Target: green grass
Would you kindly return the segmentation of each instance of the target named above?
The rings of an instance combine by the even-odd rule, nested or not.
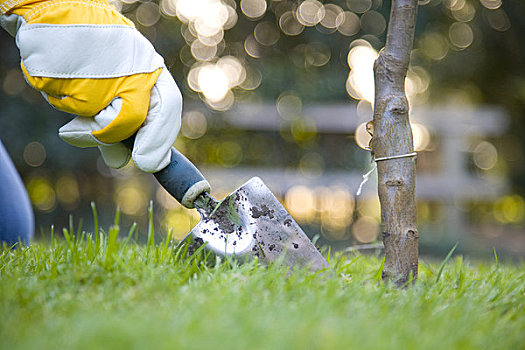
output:
[[[218,261],[202,252],[189,258],[167,240],[154,244],[153,227],[149,228],[148,244],[138,244],[129,238],[117,238],[119,226],[115,225],[106,234],[94,235],[64,230],[64,236],[34,243],[28,248],[0,250],[0,349],[322,349],[525,349],[525,266],[504,265],[495,261],[488,263],[471,263],[458,256],[436,264],[421,263],[419,278],[415,286],[400,290],[380,281],[380,257],[331,254],[330,263],[335,273],[329,276],[313,275],[299,271],[287,278],[285,269],[278,266],[263,267],[254,261],[240,265],[230,261]]]

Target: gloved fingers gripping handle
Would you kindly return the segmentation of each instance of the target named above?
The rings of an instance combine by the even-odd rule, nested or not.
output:
[[[93,136],[102,143],[110,144],[122,141],[136,133],[147,117],[150,101],[151,89],[163,69],[159,69],[153,73],[148,75],[140,74],[128,77],[129,80],[143,81],[144,85],[137,88],[130,88],[117,95],[122,99],[122,106],[119,112],[111,122],[103,128],[92,132]],[[135,101],[141,101],[139,104]],[[148,86],[145,90],[144,86]]]
[[[162,169],[170,163],[171,154],[171,147],[174,143],[180,130],[181,123],[182,103],[182,96],[173,78],[165,67],[151,91],[151,96],[148,114],[145,121],[135,135],[136,135],[133,147],[132,157],[137,167],[146,172],[153,173]]]
[[[153,174],[166,191],[172,195],[175,199],[185,207],[190,209],[194,208],[194,202],[199,195],[205,192],[210,192],[211,188],[208,182],[194,164],[181,153],[173,147],[171,147],[171,154],[170,163],[163,169]],[[135,140],[135,136],[123,141],[123,144],[132,150]]]

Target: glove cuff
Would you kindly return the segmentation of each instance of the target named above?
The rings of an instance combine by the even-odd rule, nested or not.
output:
[[[151,43],[134,28],[126,25],[85,25],[81,24],[71,25],[37,24],[26,24],[19,29],[17,35],[17,42],[23,64],[30,76],[35,77],[60,78],[89,78],[94,79],[115,78],[143,73],[152,73],[164,66],[164,60],[154,49]]]

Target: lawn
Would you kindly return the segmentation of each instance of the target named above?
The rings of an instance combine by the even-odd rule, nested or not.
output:
[[[118,238],[117,226],[100,235],[87,234],[74,236],[68,231],[62,236],[35,242],[26,248],[0,250],[0,349],[301,349],[525,349],[525,266],[498,263],[497,258],[489,262],[470,262],[460,256],[436,264],[421,262],[419,278],[414,286],[400,290],[380,281],[381,257],[353,254],[332,254],[329,261],[334,273],[315,276],[299,270],[286,278],[286,270],[278,266],[263,267],[255,261],[240,265],[228,260],[220,261],[201,252],[190,258],[167,239],[153,243],[153,229],[147,244],[138,244],[132,239]]]

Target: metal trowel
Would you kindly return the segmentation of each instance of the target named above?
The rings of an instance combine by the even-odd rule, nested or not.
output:
[[[254,177],[218,203],[208,192],[196,193],[207,182],[201,173],[187,158],[174,148],[171,149],[171,164],[154,174],[159,182],[175,199],[188,208],[196,208],[201,215],[201,220],[191,231],[184,240],[192,239],[196,244],[206,244],[204,249],[209,249],[220,255],[231,255],[241,257],[257,257],[261,262],[270,263],[278,260],[292,268],[307,268],[313,271],[325,269],[329,267],[327,262],[295,221],[259,177]],[[197,198],[191,203],[187,198]]]

